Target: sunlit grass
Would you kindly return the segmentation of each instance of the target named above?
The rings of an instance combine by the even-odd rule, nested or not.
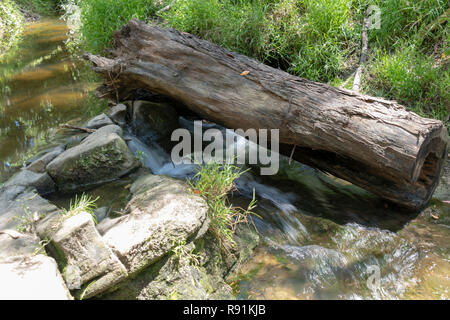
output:
[[[248,217],[252,212],[256,205],[255,195],[246,209],[233,207],[228,198],[229,193],[236,191],[234,181],[238,178],[245,172],[236,166],[231,164],[220,164],[212,162],[202,165],[192,181],[188,181],[194,193],[199,195],[204,198],[209,207],[209,217],[211,220],[209,230],[217,241],[219,242],[220,246],[224,253],[228,253],[236,244],[233,236],[236,231],[236,227],[241,223],[248,223]]]

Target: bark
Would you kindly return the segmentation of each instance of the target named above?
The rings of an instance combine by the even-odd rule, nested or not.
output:
[[[441,121],[423,118],[407,110],[396,102],[358,94],[342,89],[296,77],[247,57],[227,50],[189,34],[170,29],[162,29],[133,19],[115,35],[116,48],[111,51],[112,59],[88,54],[84,56],[93,63],[93,69],[103,77],[105,83],[99,89],[100,95],[120,100],[127,100],[136,89],[144,88],[153,92],[169,96],[185,104],[188,108],[202,116],[230,128],[279,129],[283,152],[288,156],[326,171],[403,206],[414,209],[424,206],[430,199],[437,185],[447,151],[448,132]],[[292,147],[297,146],[292,154]]]

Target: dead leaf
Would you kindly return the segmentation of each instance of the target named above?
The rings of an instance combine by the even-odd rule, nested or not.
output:
[[[439,220],[439,217],[435,215],[431,214],[431,217],[437,220],[438,218]]]
[[[124,189],[129,189],[131,186],[131,184],[129,184],[125,186]]]
[[[239,75],[243,76],[247,75],[251,72],[250,71],[246,71],[248,70],[244,71]]]

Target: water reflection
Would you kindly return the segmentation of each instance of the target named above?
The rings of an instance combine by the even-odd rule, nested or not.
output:
[[[100,103],[86,95],[96,85],[92,83],[93,76],[81,60],[71,55],[65,45],[67,39],[68,29],[64,21],[56,19],[49,19],[26,25],[22,40],[17,47],[10,51],[1,59],[0,71],[0,183],[4,180],[14,171],[14,167],[21,166],[24,160],[45,147],[58,131],[59,125],[73,118],[85,118],[91,114],[95,113],[95,104]]]

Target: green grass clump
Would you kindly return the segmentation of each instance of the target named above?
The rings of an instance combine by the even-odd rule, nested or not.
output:
[[[408,105],[411,110],[423,116],[431,115],[434,118],[444,121],[448,121],[448,107],[450,104],[450,76],[447,70],[448,66],[442,65],[436,65],[433,58],[420,53],[414,47],[408,46],[401,46],[394,53],[388,53],[381,49],[376,50],[374,61],[368,68],[365,80],[365,89],[373,94],[396,100],[401,103]]]
[[[91,197],[83,193],[79,198],[77,194],[74,199],[70,201],[69,209],[63,209],[62,215],[63,215],[65,219],[76,215],[85,212],[91,214],[95,224],[97,223],[96,217],[94,211],[97,207],[95,203],[99,198],[98,197],[94,199]]]
[[[248,214],[255,214],[251,211],[254,209],[256,202],[254,196],[247,209],[233,207],[228,198],[228,194],[236,189],[233,181],[245,172],[234,165],[228,164],[209,163],[203,165],[192,181],[188,181],[194,193],[199,195],[204,198],[209,207],[209,218],[211,219],[209,231],[219,243],[221,248],[225,253],[229,253],[236,244],[233,238],[237,225],[244,222],[248,222]]]

